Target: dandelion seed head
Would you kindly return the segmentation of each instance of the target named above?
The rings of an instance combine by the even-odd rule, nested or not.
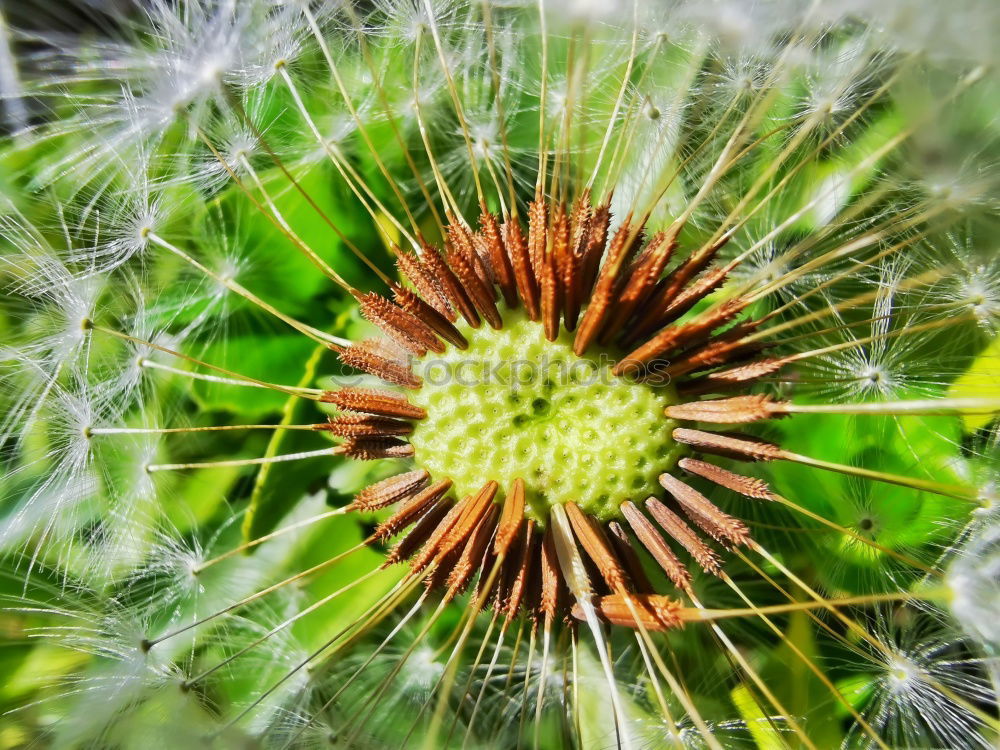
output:
[[[955,169],[953,164],[931,166],[921,180],[929,200],[945,209],[961,213],[984,207],[992,207],[993,201],[991,193],[993,182],[988,175],[977,174],[966,169]]]
[[[150,244],[150,234],[160,230],[167,220],[169,214],[179,206],[164,199],[150,182],[150,173],[147,165],[136,163],[125,173],[131,181],[127,190],[101,193],[92,202],[92,208],[99,217],[99,224],[87,239],[69,252],[69,261],[76,263],[87,263],[92,273],[100,274],[120,267],[134,257],[142,255]]]
[[[889,692],[893,694],[903,693],[911,689],[914,683],[920,679],[919,671],[914,664],[901,655],[894,655],[886,665],[887,685]]]
[[[986,518],[981,528],[970,536],[969,540],[957,550],[948,572],[947,583],[951,598],[951,607],[956,617],[966,631],[984,643],[993,645],[1000,644],[1000,631],[995,614],[1000,604],[1000,594],[996,586],[996,579],[1000,572],[1000,530]]]
[[[789,264],[780,247],[776,243],[767,241],[766,237],[761,238],[749,238],[740,242],[746,245],[746,258],[734,272],[734,277],[745,283],[773,282],[787,277],[789,270]]]
[[[452,0],[432,0],[428,4],[422,0],[376,0],[372,14],[378,20],[369,27],[370,33],[384,36],[396,46],[403,44],[412,44],[419,38],[428,35],[432,26],[447,31],[458,27],[459,22],[456,18],[457,4]]]
[[[9,276],[18,279],[9,286],[10,293],[31,304],[33,311],[35,334],[30,342],[26,342],[20,352],[27,358],[41,362],[51,372],[72,359],[84,344],[88,336],[85,322],[93,317],[100,298],[106,289],[106,280],[95,274],[77,274],[51,250],[35,247],[27,247],[4,258],[2,263]],[[18,235],[10,234],[9,238],[14,239]]]
[[[989,335],[994,334],[1000,321],[1000,269],[988,264],[969,265],[963,262],[964,268],[953,277],[947,296],[952,301],[970,311],[985,332]]]
[[[479,122],[472,124],[469,128],[473,143],[473,152],[477,158],[492,161],[502,158],[502,153],[496,152],[500,141],[499,135],[500,129],[496,122]]]
[[[297,61],[306,49],[310,30],[305,16],[294,2],[287,5],[264,3],[264,18],[258,19],[253,17],[254,9],[250,5],[246,20],[241,21],[241,31],[249,37],[238,45],[239,56],[225,70],[226,79],[242,89],[249,90],[266,85],[285,67]],[[319,23],[332,12],[332,8],[320,8],[315,15]]]
[[[989,747],[990,741],[985,733],[981,716],[969,707],[990,690],[979,666],[979,657],[963,655],[964,640],[939,619],[939,613],[930,614],[902,609],[879,621],[877,646],[872,649],[870,657],[879,670],[879,676],[862,709],[864,716],[888,740],[910,744],[926,734],[945,745],[964,742],[970,747]],[[874,743],[859,736],[866,746]]]
[[[413,692],[419,695],[425,695],[430,692],[444,671],[444,665],[437,659],[434,649],[429,646],[421,646],[413,654],[405,667],[404,684],[404,690]]]
[[[712,86],[728,99],[735,97],[742,98],[750,95],[764,86],[767,79],[768,66],[758,59],[746,57],[732,57],[725,60],[721,70],[713,75]]]

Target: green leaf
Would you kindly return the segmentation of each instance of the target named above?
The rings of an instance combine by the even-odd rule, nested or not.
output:
[[[300,334],[291,333],[280,335],[232,335],[208,348],[200,359],[266,382],[289,384],[299,377],[302,370],[302,363],[314,353],[315,343]],[[287,408],[286,396],[283,392],[261,388],[236,386],[205,381],[195,381],[191,391],[202,410],[234,411],[249,420]]]
[[[977,356],[967,371],[952,384],[947,394],[948,398],[1000,398],[1000,377],[997,372],[1000,368],[1000,337],[997,337]],[[983,413],[985,414],[967,414],[961,418],[966,431],[971,432],[983,428],[996,418],[996,414]]]

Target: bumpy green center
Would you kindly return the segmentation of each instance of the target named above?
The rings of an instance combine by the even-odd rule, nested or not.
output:
[[[580,358],[572,352],[572,335],[565,332],[554,342],[546,341],[542,327],[519,311],[506,311],[503,330],[462,328],[471,345],[464,351],[451,347],[444,355],[428,354],[414,367],[425,383],[410,399],[426,409],[428,417],[419,421],[411,438],[417,464],[439,478],[450,477],[460,498],[479,489],[487,480],[494,479],[506,490],[518,476],[527,486],[527,515],[544,524],[550,507],[573,500],[587,513],[604,521],[619,516],[618,506],[626,499],[641,500],[657,490],[656,476],[675,465],[681,449],[670,437],[676,423],[664,417],[664,408],[676,400],[672,386],[652,386],[614,377],[610,372],[613,359],[599,352]]]

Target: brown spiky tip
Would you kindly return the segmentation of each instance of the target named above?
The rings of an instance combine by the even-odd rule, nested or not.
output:
[[[611,217],[610,202],[612,197],[608,196],[605,201],[594,210],[593,217],[585,243],[581,242],[582,261],[581,276],[581,288],[584,294],[589,295],[595,284],[608,239]]]
[[[723,512],[706,497],[667,472],[659,476],[660,483],[676,500],[690,519],[707,534],[717,541],[724,544],[743,545],[750,541],[750,532],[743,522]]]
[[[665,372],[673,378],[678,379],[689,374],[710,369],[731,363],[744,361],[758,355],[768,348],[767,344],[757,341],[748,341],[747,337],[759,327],[760,320],[752,320],[737,324],[722,332],[714,333],[707,337],[703,337],[686,346],[681,352],[675,355]]]
[[[422,300],[450,322],[454,322],[457,318],[457,314],[450,302],[446,292],[436,274],[428,268],[415,253],[408,252],[395,248],[397,256],[397,267],[402,275],[411,283]]]
[[[622,591],[631,589],[631,584],[622,566],[610,546],[608,539],[594,519],[583,513],[575,503],[566,503],[565,509],[574,534],[582,547],[598,569],[608,587],[613,591]]]
[[[360,312],[365,318],[378,327],[398,345],[419,357],[424,356],[428,350],[440,353],[445,352],[445,347],[426,322],[387,299],[373,292],[365,294],[355,293]]]
[[[518,554],[508,558],[504,567],[502,585],[497,588],[495,599],[497,611],[504,614],[506,620],[510,621],[516,616],[522,604],[531,572],[531,563],[535,549],[535,523],[529,520],[524,526],[523,537],[518,549]]]
[[[718,485],[736,492],[750,498],[773,500],[774,498],[767,483],[762,479],[744,476],[707,462],[687,457],[682,459],[677,463],[682,469],[708,480]]]
[[[337,436],[347,438],[384,438],[409,434],[413,430],[413,426],[410,422],[365,414],[344,414],[330,419],[325,429]]]
[[[350,507],[355,510],[368,511],[380,509],[409,497],[420,491],[429,482],[429,473],[424,470],[415,470],[384,479],[367,487],[356,496]]]
[[[541,300],[543,329],[548,340],[553,341],[559,336],[560,320],[564,309],[563,300],[565,293],[565,275],[563,271],[569,263],[570,241],[570,220],[563,205],[558,205],[553,212],[552,226],[549,233],[548,247],[541,261],[541,269],[536,269],[541,282]]]
[[[708,268],[728,239],[728,236],[715,244],[693,253],[683,260],[658,283],[649,305],[637,315],[632,331],[625,336],[626,342],[630,344],[638,341],[677,318],[678,298],[685,294],[685,289],[696,276]],[[708,292],[706,291],[693,301],[696,302]]]
[[[339,351],[339,357],[345,365],[372,375],[386,382],[408,388],[415,389],[421,387],[423,381],[411,371],[407,363],[391,355],[387,350],[383,342],[368,340],[363,340]]]
[[[678,516],[670,510],[660,501],[652,497],[647,499],[645,505],[649,513],[669,536],[686,549],[699,566],[707,573],[714,575],[718,575],[721,569],[721,561],[718,555]]]
[[[468,341],[454,325],[450,319],[415,293],[397,285],[394,289],[394,297],[398,305],[406,312],[422,321],[435,333],[441,338],[458,348],[465,350],[468,346]]]
[[[551,526],[545,530],[539,557],[540,582],[539,608],[548,621],[552,621],[561,609],[561,603],[564,599],[563,591],[564,587],[559,569],[558,560]]]
[[[590,300],[574,339],[574,351],[579,357],[596,341],[603,331],[612,305],[615,300],[615,292],[619,283],[618,274],[627,261],[630,250],[636,245],[635,240],[641,232],[642,227],[635,227],[631,222],[631,216],[626,218],[616,232],[608,248],[606,261],[600,268]]]
[[[682,382],[678,386],[678,394],[682,396],[694,396],[723,391],[750,385],[760,379],[777,372],[789,361],[783,358],[762,358],[751,363],[708,373]]]
[[[496,280],[500,287],[507,308],[516,308],[519,302],[518,289],[512,262],[504,240],[504,233],[498,218],[482,205],[479,221],[486,252]]]
[[[764,358],[753,362],[725,370],[721,370],[705,375],[706,379],[714,381],[745,383],[775,373],[788,363],[789,358]]]
[[[697,401],[669,406],[665,411],[666,415],[673,419],[724,424],[743,424],[771,418],[786,416],[784,409],[785,402],[774,402],[771,397],[765,394],[754,394],[729,398]]]
[[[462,286],[465,295],[477,312],[484,317],[492,328],[497,329],[502,328],[502,318],[496,306],[492,288],[476,271],[476,266],[469,258],[479,256],[472,254],[471,256],[457,249],[453,249],[447,253],[447,261],[454,275]]]
[[[412,404],[403,396],[388,390],[365,388],[345,387],[338,390],[325,392],[320,401],[333,404],[343,410],[401,419],[421,419],[426,417],[426,409]]]
[[[487,264],[480,252],[480,248],[485,252],[485,243],[481,242],[481,238],[474,235],[464,223],[457,220],[453,215],[449,215],[450,223],[447,229],[447,243],[453,251],[459,253],[461,257],[465,259],[492,299],[496,299],[493,284],[495,276],[491,266]]]
[[[625,323],[639,307],[647,302],[656,285],[662,271],[668,262],[676,245],[673,232],[662,231],[655,233],[629,271],[618,296],[617,303],[603,334],[602,340],[609,341],[611,337],[619,333]]]
[[[424,514],[418,514],[416,523],[403,539],[398,542],[387,555],[383,567],[388,567],[395,564],[407,561],[430,539],[444,519],[450,514],[455,505],[442,501],[431,504]],[[410,524],[410,520],[393,530],[392,535],[398,534]]]
[[[475,306],[463,284],[438,250],[429,246],[425,246],[421,258],[428,271],[433,275],[451,307],[458,311],[461,315],[472,328],[478,328],[481,324],[481,320]]]
[[[528,244],[520,225],[517,221],[509,221],[503,225],[503,232],[505,239],[505,244],[510,259],[519,296],[532,320],[539,320],[538,290],[537,281],[531,263]]]
[[[559,278],[559,271],[555,255],[551,254],[542,259],[541,267],[538,271],[541,289],[541,314],[544,334],[548,341],[554,341],[558,337],[560,328],[561,302],[561,286]]]
[[[669,579],[680,589],[691,594],[691,577],[687,570],[652,524],[633,503],[627,501],[620,506],[620,510],[641,543],[660,566]]]
[[[373,535],[373,540],[382,541],[396,535],[428,513],[450,489],[452,485],[451,480],[445,479],[426,488],[414,495],[388,519],[381,523],[376,529]]]
[[[503,509],[496,535],[493,552],[498,557],[505,556],[525,519],[524,515],[525,507],[525,484],[523,479],[517,478],[514,482],[510,492],[506,496],[503,505]]]
[[[466,510],[472,498],[467,496],[448,508],[442,519],[431,529],[426,530],[422,528],[422,523],[418,523],[413,532],[405,538],[401,544],[406,543],[411,536],[415,536],[419,531],[422,536],[426,531],[426,539],[418,551],[414,550],[410,553],[417,552],[411,562],[411,569],[413,573],[419,573],[429,566],[438,555],[442,540],[459,518]]]
[[[414,452],[413,446],[406,442],[395,438],[352,438],[345,441],[342,446],[344,455],[359,460],[375,460],[389,458],[408,458],[413,456]]]
[[[709,339],[713,331],[733,321],[749,304],[749,300],[742,298],[733,298],[726,301],[702,314],[690,322],[667,327],[648,341],[630,352],[614,370],[614,375],[623,375],[635,368],[636,363],[644,364],[673,352],[683,350],[700,341]]]
[[[545,257],[548,240],[548,222],[549,206],[543,199],[537,198],[530,202],[528,209],[528,237],[527,242],[530,261],[536,275],[539,275]]]
[[[446,583],[447,590],[445,594],[445,599],[451,599],[463,591],[470,583],[474,574],[478,571],[487,547],[494,532],[498,510],[496,506],[490,506],[486,512],[472,528],[471,532],[465,537],[461,546],[461,553],[454,564],[450,566]]]
[[[570,241],[564,256],[559,260],[558,265],[563,293],[563,313],[566,329],[570,331],[575,330],[581,308],[585,301],[585,296],[589,289],[584,289],[586,254],[594,224],[594,210],[591,203],[588,189],[576,201],[570,219]]]
[[[475,496],[471,497],[463,511],[446,531],[435,554],[438,558],[442,558],[462,545],[487,513],[492,511],[492,503],[498,489],[498,484],[490,479]]]
[[[595,603],[594,607],[597,614],[601,619],[611,624],[636,629],[640,628],[649,631],[663,631],[682,628],[684,624],[682,604],[666,596],[629,594],[623,595],[615,594],[608,596],[600,597]],[[585,613],[580,604],[575,604],[572,610],[573,616],[580,620],[585,620]]]
[[[657,324],[664,325],[677,319],[682,315],[690,310],[700,301],[721,287],[738,263],[737,261],[733,261],[728,264],[709,269],[700,274],[689,287],[678,293],[669,304],[665,305]]]
[[[653,586],[648,577],[631,539],[622,525],[616,521],[611,521],[608,525],[612,545],[616,554],[625,568],[637,591],[654,591]]]
[[[676,428],[672,434],[674,440],[705,452],[748,461],[768,461],[780,459],[784,452],[776,445],[756,438],[684,428]]]

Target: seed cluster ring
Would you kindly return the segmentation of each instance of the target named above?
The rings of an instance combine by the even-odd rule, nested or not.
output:
[[[443,249],[425,243],[420,254],[396,248],[397,266],[409,285],[395,285],[392,300],[374,293],[357,294],[362,314],[386,334],[387,339],[371,339],[337,350],[343,362],[404,391],[346,387],[323,397],[343,411],[323,427],[344,440],[344,454],[360,459],[419,457],[405,439],[428,411],[405,397],[404,390],[418,391],[424,383],[411,367],[412,359],[470,345],[462,329],[503,328],[505,312],[522,306],[551,343],[565,330],[575,333],[571,347],[579,357],[596,347],[624,352],[610,368],[615,377],[637,383],[668,384],[687,402],[668,405],[663,416],[681,422],[740,424],[783,416],[783,404],[761,394],[701,399],[746,387],[781,368],[787,361],[762,355],[768,346],[755,335],[767,318],[748,319],[749,298],[737,296],[705,305],[737,265],[717,259],[724,242],[716,242],[677,258],[679,226],[646,237],[644,222],[625,217],[612,235],[610,201],[594,206],[586,192],[571,207],[538,199],[530,204],[526,233],[516,217],[504,223],[484,208],[477,232],[452,217]],[[359,493],[350,507],[360,512],[396,507],[368,539],[373,544],[402,536],[389,552],[386,565],[407,562],[427,586],[452,599],[477,581],[473,601],[493,607],[510,621],[522,611],[535,619],[583,617],[555,543],[561,526],[526,512],[526,482],[521,476],[502,489],[495,477],[484,477],[478,490],[454,500],[452,479],[420,469],[384,479]],[[645,494],[615,499],[618,517],[602,522],[571,501],[564,504],[565,531],[586,554],[584,562],[595,611],[609,623],[658,631],[683,625],[686,610],[677,595],[692,593],[692,576],[682,554],[708,574],[721,575],[722,558],[713,545],[725,549],[751,543],[747,524],[721,510],[706,495],[678,477],[676,470],[752,499],[772,499],[767,484],[689,454],[658,477],[667,500]],[[690,453],[756,462],[782,458],[781,448],[756,438],[678,425],[671,438]],[[674,597],[657,593],[636,553],[645,548],[676,590]]]

